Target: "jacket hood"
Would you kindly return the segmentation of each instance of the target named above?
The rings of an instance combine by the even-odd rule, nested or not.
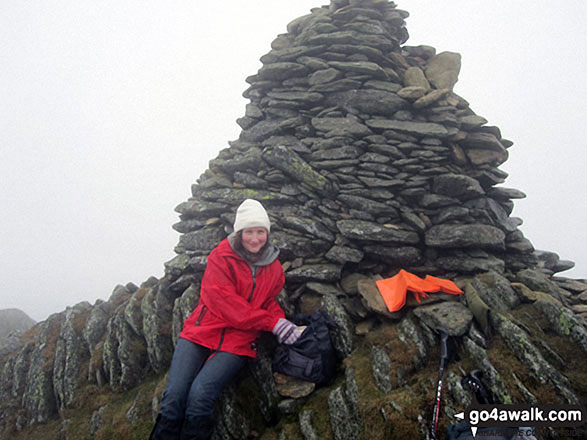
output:
[[[226,240],[229,247],[233,254],[235,254],[240,257],[247,261],[250,265],[255,266],[265,266],[270,264],[278,258],[279,252],[279,248],[269,241],[268,244],[265,248],[262,254],[260,259],[256,261],[252,261],[248,259],[246,255],[240,252],[234,248],[234,242],[236,235],[235,231],[228,236]]]

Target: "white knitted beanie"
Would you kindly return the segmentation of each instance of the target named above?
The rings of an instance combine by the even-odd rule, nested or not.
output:
[[[245,199],[237,209],[235,220],[233,227],[235,233],[245,228],[258,227],[265,227],[269,233],[270,229],[270,221],[267,213],[261,203],[253,199]]]

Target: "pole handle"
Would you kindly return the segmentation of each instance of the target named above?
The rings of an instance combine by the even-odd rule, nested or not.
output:
[[[449,336],[447,331],[442,328],[438,327],[437,330],[440,335],[441,348],[440,346],[441,352],[440,354],[441,358],[441,362],[447,363],[446,362],[448,359],[448,349],[447,344],[448,336]]]

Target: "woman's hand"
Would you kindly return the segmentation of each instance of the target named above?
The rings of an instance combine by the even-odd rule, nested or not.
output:
[[[303,331],[303,328],[297,326],[290,321],[284,318],[280,318],[274,327],[272,333],[276,335],[279,343],[292,344],[299,338]]]

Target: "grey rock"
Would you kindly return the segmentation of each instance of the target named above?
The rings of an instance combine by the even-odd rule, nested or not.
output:
[[[262,415],[266,422],[271,422],[274,416],[274,412],[279,400],[279,396],[277,391],[275,382],[273,379],[272,365],[273,347],[267,339],[267,335],[262,335],[257,351],[257,357],[247,363],[248,369],[255,383],[261,391],[261,398],[259,403],[259,407]]]
[[[36,344],[32,343],[25,344],[18,352],[15,358],[5,364],[3,375],[3,380],[8,386],[7,394],[14,398],[22,396],[25,389],[31,354]]]
[[[534,302],[534,306],[540,310],[547,318],[552,328],[557,333],[562,336],[568,337],[580,347],[583,351],[587,353],[587,331],[583,323],[574,315],[572,311],[565,307],[558,301],[543,294],[538,301]]]
[[[391,360],[389,354],[384,350],[376,346],[372,346],[371,351],[371,361],[373,377],[377,386],[382,392],[386,394],[392,391],[392,386],[390,377],[391,367]]]
[[[484,165],[497,166],[505,162],[508,158],[508,154],[506,150],[501,151],[485,149],[467,149],[465,153],[470,162],[476,167],[480,167]]]
[[[137,420],[139,415],[138,414],[138,401],[140,397],[140,391],[136,396],[128,410],[126,411],[125,416],[128,421],[131,425],[135,423]]]
[[[354,330],[353,325],[348,315],[338,299],[333,295],[323,295],[321,302],[323,308],[338,327],[333,333],[333,345],[339,357],[342,358],[349,356],[353,349],[354,344],[353,340]]]
[[[144,339],[136,343],[146,343],[146,352],[149,362],[151,368],[156,371],[160,371],[167,368],[171,360],[173,349],[171,334],[173,321],[173,310],[177,294],[170,289],[166,281],[162,281],[161,283],[148,291],[145,295],[141,304],[141,309],[143,317],[142,324]]]
[[[185,321],[196,307],[198,303],[200,295],[199,288],[199,283],[195,284],[191,284],[181,295],[181,296],[175,299],[172,312],[173,316],[172,321],[172,334],[171,334],[174,346],[176,345],[179,334],[182,330],[184,321]]]
[[[514,308],[519,305],[521,301],[519,296],[508,280],[501,275],[493,271],[477,275],[473,281],[472,285],[477,291],[482,300],[497,310],[504,311]]]
[[[525,269],[520,271],[516,275],[516,281],[521,283],[533,290],[547,293],[551,295],[556,299],[564,304],[565,303],[564,296],[564,292],[561,292],[560,288],[544,274],[537,270],[531,269]]]
[[[229,384],[224,390],[218,400],[218,405],[220,409],[220,413],[215,428],[216,434],[221,433],[225,431],[228,436],[220,434],[219,438],[236,439],[242,439],[249,438],[251,433],[251,428],[250,423],[246,416],[243,407],[237,402],[236,395],[236,388],[234,384]]]
[[[65,318],[61,327],[55,350],[52,381],[56,399],[56,403],[59,408],[67,408],[73,405],[78,385],[78,378],[83,362],[89,359],[89,350],[84,341],[81,334],[85,321],[89,315],[89,311],[91,307],[89,303],[85,302],[77,305],[71,308],[67,308],[65,312]]]
[[[394,265],[400,267],[406,267],[414,265],[418,263],[422,260],[422,256],[421,252],[418,248],[409,246],[394,246],[372,245],[366,245],[364,249],[365,254],[372,258],[380,260],[390,265]]]
[[[420,199],[419,204],[421,207],[432,209],[450,207],[455,206],[459,203],[457,200],[451,197],[444,196],[435,194],[424,194]]]
[[[459,302],[443,302],[435,304],[421,306],[414,309],[414,314],[426,325],[431,329],[435,329],[440,326],[447,331],[450,336],[461,336],[466,333],[473,319],[473,315],[468,308]]]
[[[330,136],[345,136],[347,135],[355,137],[361,137],[366,136],[372,133],[368,127],[351,117],[324,117],[320,118],[316,117],[311,119],[312,125],[315,129],[326,133]]]
[[[209,227],[201,230],[188,233],[181,235],[178,245],[178,249],[190,251],[196,251],[208,254],[222,239],[226,237],[226,233],[221,229],[217,227]]]
[[[314,92],[327,93],[343,91],[351,90],[355,90],[361,86],[361,82],[352,79],[348,79],[344,78],[346,79],[342,79],[328,83],[323,84],[319,84],[312,86],[309,90]]]
[[[326,84],[336,80],[340,79],[343,75],[341,71],[333,68],[327,68],[318,70],[310,75],[308,79],[311,86],[321,84]]]
[[[419,243],[420,239],[417,233],[396,227],[392,225],[388,226],[366,221],[356,220],[339,220],[336,225],[343,236],[348,238],[363,241],[368,241],[391,242],[399,244],[414,244]]]
[[[234,188],[228,189],[221,189],[209,190],[201,193],[200,196],[206,200],[217,200],[221,199],[233,206],[238,206],[241,202],[247,198],[254,198],[266,204],[281,203],[289,203],[293,202],[293,198],[277,192],[246,188],[244,189]]]
[[[415,324],[413,320],[408,315],[401,320],[397,326],[400,340],[405,344],[407,348],[415,347],[416,351],[412,359],[412,363],[414,368],[418,369],[422,368],[428,358],[429,352],[426,340],[421,328]]]
[[[259,70],[259,78],[263,80],[284,80],[293,77],[302,76],[308,73],[308,69],[304,65],[291,62],[279,62],[265,65]]]
[[[476,149],[483,149],[494,150],[500,152],[506,151],[503,145],[493,134],[484,132],[472,132],[467,135],[465,142],[465,146],[469,148]]]
[[[466,251],[462,251],[458,250],[449,254],[440,256],[435,259],[434,264],[441,269],[448,271],[455,271],[465,273],[472,273],[492,271],[503,273],[505,269],[505,261],[490,254],[480,255],[472,255]]]
[[[448,88],[443,88],[438,90],[433,90],[427,93],[423,96],[419,98],[413,103],[413,108],[420,109],[431,106],[447,96],[450,91]],[[454,121],[456,126],[456,119],[452,117],[453,116],[448,113],[441,115],[447,119],[447,121]],[[435,117],[430,117],[429,119],[434,122],[443,122],[443,120],[439,114]]]
[[[363,197],[344,194],[339,194],[336,199],[340,201],[351,208],[377,215],[389,215],[393,217],[397,217],[398,213],[397,209],[390,205]]]
[[[334,236],[327,227],[320,222],[314,219],[290,216],[287,216],[279,220],[281,223],[288,227],[328,241],[334,241]]]
[[[347,369],[346,389],[344,391],[342,386],[337,387],[329,394],[328,401],[328,406],[333,434],[335,440],[343,440],[357,437],[362,428],[362,422],[358,408],[356,389],[356,382],[354,378],[354,374],[351,369]]]
[[[318,440],[319,438],[314,429],[313,424],[313,414],[311,410],[304,410],[299,413],[298,419],[299,421],[300,430],[304,439],[305,440]]]
[[[343,246],[338,246],[334,245],[326,254],[325,257],[329,260],[335,263],[343,264],[348,262],[357,263],[361,261],[364,257],[364,253],[360,250],[347,247]]]
[[[357,290],[361,297],[363,305],[369,310],[381,315],[390,320],[400,320],[403,316],[403,311],[393,312],[389,311],[377,287],[375,280],[364,277],[356,277],[360,279],[355,281]]]
[[[90,421],[89,430],[91,436],[94,437],[95,435],[98,431],[103,425],[103,413],[107,406],[108,405],[102,405],[98,410],[94,411]]]
[[[323,176],[319,174],[305,161],[296,153],[292,150],[284,146],[279,146],[272,148],[268,148],[263,151],[263,159],[275,167],[281,170],[298,181],[305,184],[322,194],[329,194],[333,192],[333,187],[331,182]]]
[[[408,107],[408,102],[396,93],[380,90],[361,89],[357,90],[352,90],[333,94],[328,97],[325,102],[328,105],[339,106],[351,111],[353,110],[372,115],[391,116],[398,111]]]
[[[465,200],[481,196],[485,193],[481,186],[477,180],[465,175],[449,174],[446,174],[434,177],[432,188],[435,193],[456,198],[460,200]]]
[[[443,125],[430,122],[424,122],[404,121],[384,119],[370,119],[366,121],[366,125],[371,128],[383,130],[395,130],[401,133],[422,137],[428,136],[442,138],[449,136],[449,133]]]
[[[265,119],[258,122],[240,133],[239,139],[243,141],[252,142],[258,142],[263,140],[268,137],[282,133],[283,130],[281,126],[282,119]],[[223,169],[229,168],[236,172],[237,169],[244,170],[236,163],[227,161],[227,162],[216,164]],[[256,165],[252,162],[253,157],[245,159],[253,166]]]
[[[178,205],[175,209],[175,211],[182,215],[183,219],[215,217],[223,213],[227,210],[227,205],[222,203],[208,201],[196,200],[189,200]]]
[[[313,265],[304,265],[298,268],[288,271],[285,275],[287,281],[292,282],[321,281],[328,282],[333,282],[339,279],[341,268],[339,265],[329,264],[317,264]]]
[[[425,88],[421,87],[412,86],[408,86],[401,89],[397,92],[398,96],[405,99],[413,101],[417,100],[421,98],[425,95],[427,91]]]
[[[460,123],[463,130],[472,130],[481,126],[485,125],[488,121],[484,118],[480,116],[476,115],[467,115],[459,118]]]
[[[414,66],[407,69],[404,74],[404,83],[406,86],[417,87],[422,88],[425,92],[431,89],[430,84],[423,71],[418,67]]]
[[[297,399],[303,398],[311,394],[316,387],[315,383],[303,380],[298,378],[275,372],[273,376],[275,380],[277,392],[282,396]]]
[[[490,314],[492,325],[502,337],[508,346],[515,354],[519,360],[529,367],[531,375],[538,381],[543,384],[550,383],[567,403],[574,404],[578,403],[579,399],[571,389],[567,378],[545,360],[539,350],[534,346],[525,332],[504,316],[497,312]]]
[[[427,231],[425,235],[425,244],[432,247],[447,248],[469,248],[473,247],[499,250],[505,248],[505,234],[499,229],[489,225],[473,224],[467,225],[438,225],[434,226]]]
[[[451,90],[458,80],[458,76],[461,68],[461,57],[459,53],[443,52],[432,57],[428,62],[426,66],[426,76],[432,85],[439,89],[447,88]]]
[[[148,369],[148,363],[146,346],[145,341],[142,337],[137,336],[124,318],[124,304],[117,308],[113,315],[109,320],[103,348],[103,367],[106,378],[114,390],[122,390],[129,389],[137,385]]]
[[[385,80],[389,79],[389,77],[385,70],[382,67],[375,63],[367,61],[347,62],[342,62],[332,61],[328,63],[331,66],[342,71],[360,74],[368,75],[375,79]]]
[[[323,99],[323,95],[319,93],[313,92],[297,92],[294,91],[290,92],[270,92],[266,95],[277,100],[288,101],[301,104],[306,104],[311,105],[317,103]]]
[[[298,257],[309,258],[322,254],[329,250],[332,244],[322,240],[296,236],[279,231],[271,231],[272,241],[280,248],[280,256],[283,260],[290,259],[292,260]]]
[[[28,367],[26,371],[25,387],[22,396],[22,406],[25,411],[26,420],[29,425],[48,422],[51,417],[55,415],[57,408],[53,387],[53,377],[54,359],[53,354],[47,349],[51,342],[55,343],[50,340],[60,333],[61,326],[64,318],[62,314],[53,314],[45,321],[40,324],[40,331],[36,342],[30,354]]]
[[[505,404],[509,404],[513,403],[513,399],[500,374],[489,360],[485,349],[477,344],[470,338],[466,336],[462,339],[465,352],[471,357],[475,363],[476,367],[484,372],[484,383],[487,387],[492,401],[502,402]]]
[[[352,146],[341,146],[343,147],[329,149],[325,150],[319,150],[313,153],[311,157],[312,160],[332,160],[351,159],[355,159],[362,154],[362,150],[356,147]]]

